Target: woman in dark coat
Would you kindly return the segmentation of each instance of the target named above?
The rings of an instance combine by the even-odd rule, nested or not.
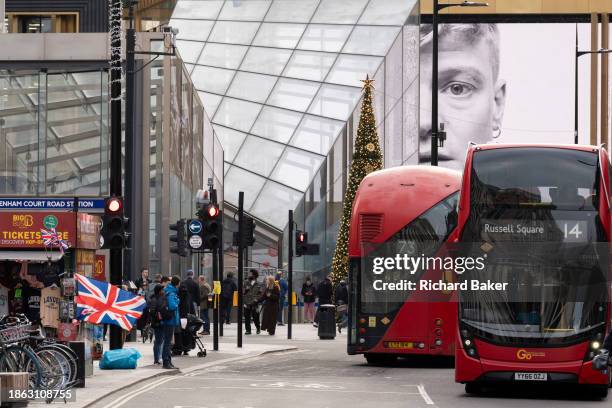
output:
[[[280,291],[279,287],[276,283],[273,276],[268,276],[266,279],[266,284],[261,296],[256,303],[263,303],[261,327],[262,330],[267,330],[270,335],[274,335],[276,327],[279,305]]]

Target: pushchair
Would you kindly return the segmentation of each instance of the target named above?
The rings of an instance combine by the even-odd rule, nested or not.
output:
[[[187,323],[184,329],[181,329],[181,334],[182,344],[175,343],[172,350],[172,354],[176,356],[192,350],[197,347],[199,351],[198,350],[197,357],[205,357],[207,354],[205,346],[197,332],[203,327],[203,320],[192,314],[188,314],[186,318],[187,319]]]

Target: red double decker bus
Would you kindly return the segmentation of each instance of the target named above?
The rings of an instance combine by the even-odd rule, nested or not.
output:
[[[610,325],[609,263],[610,245],[610,166],[607,152],[601,147],[570,145],[474,145],[469,148],[462,183],[456,241],[463,251],[486,258],[484,269],[469,274],[464,280],[480,282],[492,281],[504,285],[502,290],[478,289],[459,290],[458,332],[456,354],[456,382],[465,383],[467,393],[480,392],[483,386],[503,383],[526,384],[560,383],[589,385],[600,398],[608,395],[609,374],[592,369],[591,360],[601,346]]]
[[[405,254],[412,256],[434,256],[443,250],[448,237],[455,229],[457,221],[457,207],[461,176],[459,172],[441,168],[424,166],[404,166],[374,172],[365,177],[356,194],[353,208],[349,240],[349,311],[348,354],[364,354],[370,364],[385,364],[403,355],[433,355],[450,356],[454,354],[457,304],[440,299],[436,301],[421,301],[407,300],[407,291],[375,290],[382,282],[376,282],[377,277],[367,265],[366,258],[381,257],[393,257]],[[396,272],[396,281],[403,279],[402,272]],[[426,273],[421,269],[416,276]]]

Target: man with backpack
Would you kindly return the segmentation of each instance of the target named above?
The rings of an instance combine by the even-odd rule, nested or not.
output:
[[[171,313],[168,310],[168,306],[164,291],[164,286],[159,284],[154,287],[153,293],[149,300],[149,308],[151,321],[151,325],[154,330],[154,342],[153,346],[154,360],[155,365],[161,364],[162,347],[164,343],[164,328],[161,323],[164,319],[164,313],[166,318],[171,317]]]
[[[221,305],[222,321],[229,325],[230,323],[234,292],[237,291],[237,286],[233,278],[233,273],[228,271],[227,277],[222,281],[221,286]]]

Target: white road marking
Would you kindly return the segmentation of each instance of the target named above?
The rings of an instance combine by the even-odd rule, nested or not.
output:
[[[156,381],[148,385],[142,387],[134,391],[128,393],[105,406],[104,408],[118,408],[135,397],[153,389],[162,384],[170,381],[176,378],[172,376],[171,377],[163,378]]]
[[[433,401],[428,394],[423,384],[421,384],[417,387],[420,394],[427,405],[435,405]]]
[[[268,390],[287,391],[310,392],[308,393],[317,392],[327,392],[350,393],[356,393],[379,394],[384,394],[407,395],[423,395],[419,392],[413,393],[407,392],[385,391],[346,390],[320,389],[314,389],[310,388],[306,389],[292,388],[264,387],[258,387],[257,390]],[[251,390],[255,389],[252,387],[244,387],[222,386],[215,387],[213,386],[209,387],[199,387],[205,389],[230,389]]]

